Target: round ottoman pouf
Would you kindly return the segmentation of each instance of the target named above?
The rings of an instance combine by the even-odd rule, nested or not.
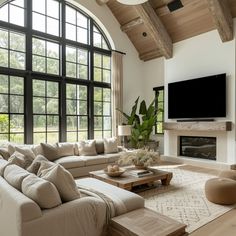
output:
[[[221,171],[221,173],[219,175],[220,178],[228,178],[236,181],[236,170],[223,170],[225,171]]]
[[[224,178],[214,178],[206,181],[205,186],[205,193],[208,200],[214,203],[219,204],[228,205],[236,203],[236,181],[230,179]]]

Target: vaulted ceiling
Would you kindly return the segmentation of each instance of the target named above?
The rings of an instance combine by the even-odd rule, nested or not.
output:
[[[107,4],[107,5],[120,24],[122,31],[127,34],[129,38],[137,50],[139,54],[140,59],[145,61],[164,56],[166,59],[173,57],[173,43],[216,29],[217,29],[223,43],[231,40],[234,38],[233,25],[233,18],[236,17],[236,0],[150,0],[145,3],[137,5],[124,5],[115,0],[96,0],[99,5]],[[179,2],[182,7],[176,10],[171,11],[168,3]]]

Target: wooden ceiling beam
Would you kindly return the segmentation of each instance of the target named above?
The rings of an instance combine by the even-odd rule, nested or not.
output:
[[[162,52],[158,49],[154,50],[153,50],[140,54],[139,55],[140,60],[147,61],[152,59],[157,58],[162,56]]]
[[[140,25],[144,23],[142,19],[143,18],[138,17],[121,26],[121,30],[124,32],[128,32],[129,31],[135,27]]]
[[[170,37],[163,24],[157,15],[149,2],[148,2],[135,6],[135,9],[138,14],[142,19],[148,30],[148,33],[150,33],[156,43],[157,48],[159,48],[163,56],[167,59],[171,58],[173,55],[173,46],[172,41]]]
[[[208,5],[208,7],[211,13],[216,27],[220,35],[222,41],[225,42],[233,40],[234,36],[233,27],[233,19],[231,14],[229,5],[228,0],[206,0]]]
[[[96,0],[97,4],[102,5],[106,4],[109,0]]]

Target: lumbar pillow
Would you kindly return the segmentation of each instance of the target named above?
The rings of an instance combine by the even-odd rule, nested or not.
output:
[[[12,186],[20,191],[21,191],[21,186],[23,179],[29,175],[30,175],[30,173],[22,168],[14,164],[10,165],[9,165],[5,168],[4,175],[5,180]]]
[[[47,169],[42,170],[39,176],[40,177],[44,179],[49,181],[55,185],[58,191],[63,202],[71,201],[76,199],[80,197],[80,194],[72,175],[66,170],[62,166],[55,164],[55,165]]]
[[[22,183],[22,192],[28,197],[34,201],[43,209],[49,209],[57,206],[61,204],[62,204],[60,196],[55,186],[50,182],[41,178],[40,178],[33,174],[29,174],[26,178],[25,177]]]
[[[41,147],[43,152],[43,156],[45,156],[48,160],[53,161],[59,158],[60,158],[59,151],[59,149],[57,145],[56,144],[54,145],[49,144],[45,143],[41,143]]]
[[[11,164],[6,160],[4,159],[0,159],[0,176],[3,176],[4,171],[7,166]]]
[[[74,154],[74,144],[72,143],[57,143],[59,156],[62,157],[69,156],[73,156]]]
[[[8,160],[10,156],[10,155],[7,148],[0,148],[0,155],[6,160]]]
[[[8,160],[9,163],[17,165],[23,168],[24,169],[25,169],[30,166],[34,159],[32,157],[28,156],[26,156],[22,154],[17,151],[15,151]]]
[[[47,158],[41,155],[38,155],[33,161],[29,167],[28,166],[27,171],[31,172],[32,173],[37,174],[40,167],[43,161],[44,162],[49,162]]]
[[[92,156],[97,155],[95,143],[97,142],[94,140],[87,140],[85,141],[81,141],[77,143],[76,143],[78,150],[78,155],[85,156]]]
[[[104,138],[104,149],[105,151],[103,152],[108,153],[117,153],[118,151],[118,142],[116,137],[112,137],[114,138]]]

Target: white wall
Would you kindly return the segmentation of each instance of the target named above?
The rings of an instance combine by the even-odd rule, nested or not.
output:
[[[141,98],[146,100],[147,104],[148,104],[153,101],[155,93],[154,94],[153,88],[155,87],[164,86],[164,76],[165,78],[164,71],[164,64],[165,60],[163,57],[161,58],[156,59],[146,62],[143,63],[143,71],[142,69],[143,77],[142,83],[143,85],[143,90],[141,96]],[[159,142],[159,150],[162,155],[164,152],[164,135],[152,135],[152,139],[160,141]]]
[[[235,40],[226,43],[222,43],[220,38],[218,32],[215,30],[186,40],[174,44],[174,54],[173,58],[165,61],[164,71],[165,75],[165,116],[166,118],[168,113],[167,106],[168,102],[167,93],[167,87],[168,83],[178,81],[222,73],[227,73],[227,118],[225,119],[235,123]],[[224,134],[225,137],[223,142],[220,138],[222,147],[227,147],[224,157],[220,156],[218,160],[230,163],[235,163],[236,160],[235,155],[235,130]],[[176,148],[173,147],[173,142],[175,143],[176,141],[176,137],[174,142],[172,138],[177,135],[171,132],[166,132],[164,140],[165,140],[165,149],[164,151],[165,155],[176,155]],[[167,117],[165,121],[169,121]],[[220,155],[224,155],[221,152]]]

